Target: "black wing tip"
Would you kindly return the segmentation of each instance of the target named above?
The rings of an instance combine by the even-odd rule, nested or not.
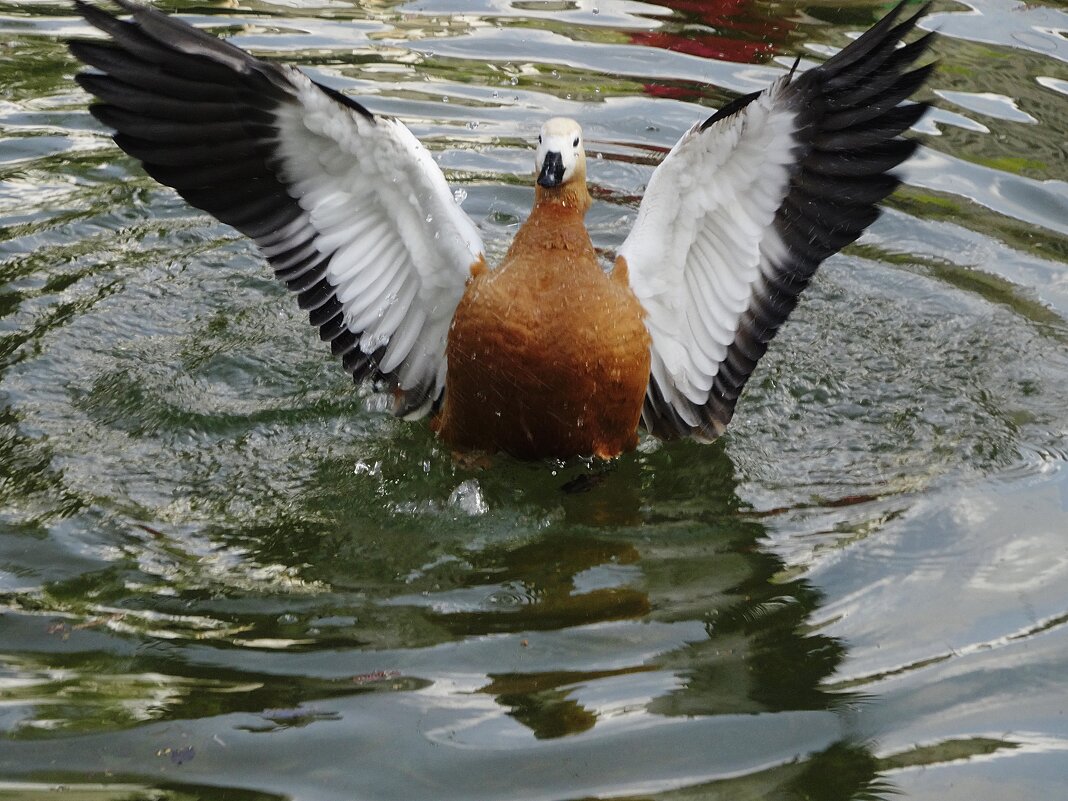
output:
[[[94,2],[86,2],[86,0],[73,0],[73,4],[77,13],[94,27],[107,32],[110,27],[128,24],[122,20],[115,14]],[[150,6],[126,0],[109,0],[115,5],[135,18],[147,12],[153,12],[165,16],[154,10]]]
[[[103,125],[115,131],[114,118],[114,114],[117,110],[115,106],[111,104],[98,102],[89,105],[88,110],[91,116]],[[112,134],[113,137],[117,134]]]
[[[99,39],[78,39],[71,39],[66,42],[68,48],[77,59],[90,66],[95,66],[91,62],[95,55],[103,52],[112,53],[117,49],[110,41]]]
[[[844,47],[821,65],[818,69],[828,73],[847,72],[861,63],[875,52],[901,41],[914,30],[918,22],[930,10],[931,2],[925,3],[911,16],[901,22],[897,22],[902,12],[913,0],[902,0],[881,19],[856,39]],[[922,37],[929,44],[936,34],[932,31]],[[926,49],[926,45],[915,53],[915,57]]]
[[[94,4],[78,0],[74,0],[74,6],[77,13],[93,27],[110,34],[113,27],[123,23],[115,15]]]
[[[85,91],[95,97],[101,97],[102,84],[109,80],[108,76],[103,72],[91,71],[80,71],[74,75],[75,82]]]
[[[928,13],[933,4],[933,0],[927,0],[921,4],[914,14],[898,23],[898,20],[907,7],[915,4],[917,0],[898,0],[900,1],[856,41],[869,37],[874,39],[890,33],[899,38],[905,34],[914,27],[920,19]]]
[[[77,12],[83,17],[88,18],[94,15],[103,14],[109,16],[113,16],[94,3],[90,3],[83,0],[73,0],[73,4]]]
[[[919,20],[928,13],[933,4],[933,0],[927,0],[927,2],[923,2],[917,10],[911,16],[892,26],[892,31],[899,37],[915,27]],[[901,0],[885,17],[894,23],[908,5],[915,3],[915,0]]]

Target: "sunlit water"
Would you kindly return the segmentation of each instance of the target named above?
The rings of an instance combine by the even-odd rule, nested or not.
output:
[[[422,425],[388,419],[375,396],[355,392],[248,243],[148,179],[89,116],[62,38],[88,31],[63,3],[0,3],[0,798],[46,798],[61,784],[80,798],[529,799],[1064,799],[1068,773],[1068,310],[1068,15],[1051,1],[938,3],[924,26],[942,31],[929,97],[939,105],[916,133],[924,144],[883,218],[854,246],[827,262],[748,387],[728,435],[714,446],[648,443],[610,468],[498,461],[483,471],[458,467]],[[623,240],[652,167],[686,127],[730,98],[763,86],[801,53],[811,65],[871,24],[888,6],[856,0],[806,3],[459,0],[194,4],[181,0],[165,6],[259,54],[294,62],[378,112],[400,115],[431,148],[497,257],[531,204],[532,137],[545,116],[562,113],[582,120],[593,153],[591,233],[606,255]]]

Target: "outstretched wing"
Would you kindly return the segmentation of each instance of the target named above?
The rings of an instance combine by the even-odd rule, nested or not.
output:
[[[406,127],[395,119],[373,115],[353,100],[315,82],[294,68],[266,63],[217,38],[129,0],[115,1],[133,16],[128,22],[76,0],[80,14],[110,37],[109,42],[71,42],[73,55],[100,72],[81,72],[76,80],[102,102],[90,108],[95,118],[116,130],[115,143],[140,161],[153,178],[176,189],[184,199],[252,238],[285,284],[355,380],[382,379],[395,391],[397,415],[425,415],[441,395],[445,377],[445,343],[448,327],[474,263],[482,258],[483,245],[473,222],[458,208],[438,166]]]
[[[717,437],[731,420],[738,395],[821,261],[856,239],[879,215],[878,205],[900,182],[888,172],[910,156],[918,144],[899,137],[926,112],[926,104],[900,105],[924,82],[934,65],[907,71],[930,44],[932,33],[899,47],[925,9],[897,24],[904,1],[874,27],[822,65],[795,77],[792,71],[765,91],[741,97],[687,132],[653,173],[632,231],[618,252],[627,265],[631,287],[644,307],[652,344],[651,374],[642,419],[652,433],[667,438],[690,435],[707,441]]]

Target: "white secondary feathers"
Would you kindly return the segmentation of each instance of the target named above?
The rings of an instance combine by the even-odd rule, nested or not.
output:
[[[628,264],[631,286],[644,308],[653,348],[653,375],[666,399],[691,427],[700,425],[684,398],[697,407],[704,405],[761,271],[761,245],[775,236],[771,223],[786,191],[794,143],[795,113],[777,106],[777,98],[788,79],[784,78],[738,113],[704,129],[695,124],[681,139],[653,173],[633,229],[618,252]]]
[[[372,119],[333,100],[296,69],[285,70],[296,91],[296,102],[277,107],[279,174],[317,232],[314,245],[323,255],[332,254],[325,274],[344,310],[344,323],[359,339],[359,347],[365,355],[386,347],[377,367],[384,374],[402,367],[398,387],[401,392],[432,384],[426,402],[408,416],[420,416],[441,393],[443,373],[438,368],[443,361],[448,327],[473,265],[484,250],[477,228],[457,204],[435,160],[402,123],[380,115]]]

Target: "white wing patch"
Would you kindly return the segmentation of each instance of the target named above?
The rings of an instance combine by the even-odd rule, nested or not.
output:
[[[358,337],[358,348],[367,355],[384,348],[376,367],[383,375],[398,371],[398,390],[428,389],[427,401],[408,415],[419,416],[440,393],[444,384],[444,354],[448,327],[472,267],[484,250],[478,231],[458,206],[432,156],[401,122],[388,117],[369,118],[334,101],[297,70],[287,70],[287,76],[298,89],[298,104],[284,104],[276,110],[280,175],[307,215],[307,222],[316,230],[315,248],[330,259],[325,275],[342,306],[346,328]]]
[[[652,176],[632,231],[618,253],[627,260],[632,288],[646,312],[646,323],[652,339],[652,373],[666,399],[691,428],[702,425],[691,407],[704,405],[761,273],[762,247],[767,249],[774,216],[785,194],[793,158],[795,115],[774,105],[785,78],[739,113],[704,130],[697,124],[681,138]]]

